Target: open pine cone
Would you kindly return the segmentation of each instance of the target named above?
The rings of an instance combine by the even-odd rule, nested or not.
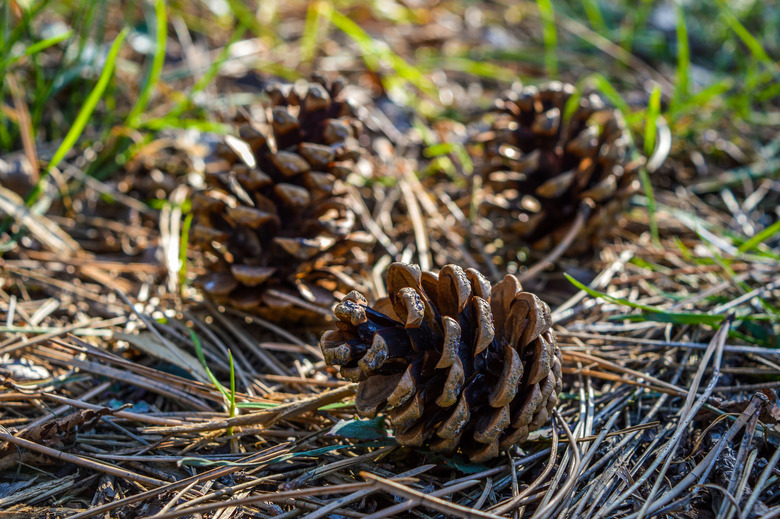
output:
[[[620,113],[606,106],[596,94],[583,95],[569,122],[564,121],[564,109],[574,90],[573,85],[557,82],[539,86],[516,87],[506,93],[497,102],[490,130],[477,135],[476,141],[484,144],[484,183],[488,189],[482,210],[504,233],[505,242],[512,245],[508,235],[516,236],[535,249],[548,250],[560,243],[569,230],[583,204],[590,206],[589,217],[567,251],[572,254],[581,253],[591,249],[614,225],[627,206],[629,197],[638,187],[637,172],[641,162],[631,161],[629,148],[631,140]]]
[[[352,107],[339,95],[344,85],[322,81],[308,84],[305,89],[274,86],[267,91],[271,106],[263,106],[250,116],[239,117],[236,121],[238,138],[229,136],[219,143],[212,161],[207,166],[207,189],[193,196],[194,223],[190,236],[191,242],[212,254],[211,273],[201,281],[206,292],[216,299],[275,320],[295,320],[316,315],[318,308],[325,310],[332,300],[332,278],[324,270],[343,256],[355,221],[354,214],[344,200],[339,181],[351,171],[359,154],[356,138],[361,126],[352,115]]]
[[[359,384],[356,400],[357,411],[364,416],[372,416],[385,409],[395,429],[396,440],[402,445],[419,446],[429,440],[432,450],[450,453],[459,448],[474,462],[496,457],[502,450],[526,439],[529,433],[544,426],[557,402],[561,386],[561,354],[553,331],[549,307],[536,296],[522,290],[516,277],[508,275],[493,287],[477,270],[448,265],[437,274],[420,271],[418,266],[395,263],[387,271],[388,298],[380,300],[372,309],[361,294],[352,291],[335,308],[338,329],[325,332],[320,344],[326,363],[340,366],[342,376]]]

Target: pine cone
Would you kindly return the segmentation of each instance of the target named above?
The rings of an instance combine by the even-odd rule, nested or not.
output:
[[[361,294],[352,291],[335,308],[338,329],[325,332],[320,344],[326,363],[341,366],[340,373],[347,379],[360,382],[356,399],[357,411],[364,416],[372,416],[385,408],[395,429],[396,440],[403,445],[418,446],[429,440],[433,450],[449,453],[459,448],[474,462],[498,456],[499,451],[526,439],[529,433],[544,426],[557,402],[561,386],[561,354],[553,331],[549,307],[536,296],[522,290],[516,277],[509,275],[493,287],[477,270],[447,265],[439,273],[421,272],[418,266],[395,263],[387,271],[388,298],[380,300],[372,309]]]
[[[614,225],[627,206],[629,197],[638,187],[637,172],[641,162],[630,160],[630,137],[619,112],[607,107],[596,94],[584,95],[567,124],[564,120],[564,108],[575,90],[572,85],[553,82],[542,86],[516,87],[498,99],[491,130],[476,136],[477,143],[484,143],[484,181],[488,191],[482,210],[507,235],[517,236],[536,249],[549,250],[561,241],[574,221],[581,204],[588,204],[592,210],[582,230],[568,249],[569,254],[581,253],[591,249]]]
[[[320,267],[329,265],[342,253],[355,220],[353,213],[343,199],[338,182],[351,171],[359,154],[356,138],[360,128],[349,104],[340,97],[341,82],[329,83],[309,83],[304,92],[289,87],[273,86],[267,91],[271,102],[252,117],[241,117],[236,121],[238,138],[229,136],[219,143],[212,161],[207,167],[207,189],[193,196],[194,223],[189,240],[212,254],[211,274],[201,281],[210,296],[245,310],[251,310],[275,320],[295,320],[317,314],[301,308],[311,304],[324,308],[331,303],[333,286],[322,287]],[[303,301],[301,306],[291,301]]]

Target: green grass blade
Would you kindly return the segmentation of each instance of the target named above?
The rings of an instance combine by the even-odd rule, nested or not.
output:
[[[660,116],[661,108],[661,96],[662,92],[660,86],[656,85],[651,94],[646,112],[646,119],[644,131],[644,153],[647,158],[651,157],[655,149],[657,129],[657,123]],[[648,212],[651,235],[653,241],[656,245],[660,245],[660,240],[656,212],[656,206],[653,188],[649,173],[646,167],[640,168],[640,177],[648,202]]]
[[[474,164],[472,160],[471,156],[466,148],[463,144],[457,143],[453,151],[454,154],[458,159],[464,171],[467,175],[471,175],[474,170]]]
[[[743,253],[755,248],[768,239],[780,232],[780,221],[777,221],[754,236],[739,246],[738,249],[739,253]]]
[[[19,41],[24,33],[30,29],[31,22],[48,4],[51,0],[43,0],[26,10],[24,5],[17,5],[21,7],[22,17],[9,33],[7,31],[9,26],[5,23],[12,21],[13,17],[10,12],[11,8],[11,3],[7,1],[2,2],[2,17],[0,17],[0,25],[2,25],[2,31],[0,31],[0,55],[6,56],[14,48],[14,44]]]
[[[236,408],[236,387],[235,372],[234,361],[231,350],[228,350],[229,359],[230,377],[230,417],[234,416],[234,412]]]
[[[619,93],[618,91],[605,76],[599,73],[595,73],[587,77],[588,81],[593,83],[596,89],[600,91],[612,104],[626,116],[630,114],[631,110],[628,104]]]
[[[640,304],[621,298],[614,297],[598,291],[583,284],[571,276],[567,273],[564,273],[565,278],[579,289],[584,291],[591,296],[596,298],[600,298],[610,302],[636,309],[648,311],[657,311],[657,310],[645,305]]]
[[[545,66],[550,77],[554,79],[559,77],[557,53],[558,48],[557,37],[557,32],[555,22],[555,12],[551,0],[537,0],[538,9],[539,9],[542,21],[543,37],[545,48]]]
[[[644,155],[649,158],[652,154],[655,148],[657,129],[657,123],[661,110],[661,96],[662,92],[660,86],[655,85],[650,97],[646,113],[646,121],[644,131]]]
[[[737,18],[724,0],[716,0],[721,12],[723,18],[731,29],[748,48],[751,53],[756,59],[760,61],[772,71],[777,73],[779,68],[777,64],[767,53],[761,44]]]
[[[731,78],[724,78],[693,95],[686,99],[685,101],[670,107],[667,113],[672,121],[676,121],[679,117],[688,115],[692,112],[700,110],[714,100],[719,100],[723,101],[727,96],[727,92],[734,86],[734,80]]]
[[[235,372],[234,361],[231,350],[228,350],[230,375],[230,382],[229,405],[228,416],[231,418],[237,416],[236,395],[236,389]],[[228,428],[228,434],[232,436],[234,433],[234,429],[232,426]]]
[[[604,36],[608,36],[609,32],[603,16],[596,0],[583,0],[582,3],[587,17],[594,31]]]
[[[568,125],[571,119],[576,112],[579,107],[580,103],[582,99],[583,91],[582,86],[578,83],[575,87],[573,94],[568,98],[564,106],[563,117],[564,125]]]
[[[179,281],[179,288],[181,292],[187,284],[187,254],[189,237],[189,233],[193,219],[193,214],[189,213],[185,218],[182,225],[179,248],[179,259],[180,263],[178,275]]]
[[[23,54],[19,58],[36,54],[48,48],[72,37],[74,33],[71,29],[62,33],[49,38],[35,43],[26,48]]]
[[[651,320],[663,322],[671,322],[677,324],[706,324],[712,326],[717,326],[727,316],[720,314],[676,313],[672,312],[666,312],[662,310],[630,301],[629,300],[608,295],[593,289],[581,283],[568,274],[564,273],[565,278],[579,289],[584,291],[593,297],[603,299],[609,302],[636,309],[642,310],[648,314],[652,314],[652,319],[647,316],[642,316],[647,320]]]
[[[689,88],[690,62],[690,52],[688,34],[683,7],[678,1],[676,4],[676,27],[677,49],[677,70],[676,83],[673,102],[672,104],[677,105],[687,97]]]
[[[44,177],[53,169],[57,167],[62,160],[75,144],[81,135],[93,112],[101,98],[112,76],[119,50],[128,32],[128,28],[124,28],[115,39],[109,51],[102,71],[96,84],[79,111],[70,129],[57,149],[47,167]],[[37,198],[38,188],[32,197]]]
[[[176,116],[176,113],[172,113],[163,117],[146,120],[140,123],[137,127],[139,129],[146,129],[155,131],[167,128],[193,129],[204,132],[210,132],[222,134],[228,134],[231,129],[229,125],[221,123],[196,119],[180,118]]]
[[[454,151],[455,144],[451,143],[437,143],[429,146],[423,149],[423,155],[427,158],[432,158],[441,156],[446,155]]]
[[[657,246],[660,246],[660,239],[656,213],[656,205],[652,183],[651,179],[646,167],[640,167],[639,175],[648,203],[648,213],[650,230],[653,243]]]
[[[203,351],[201,342],[198,336],[194,330],[189,329],[190,336],[194,346],[196,354],[198,358],[205,370],[209,379],[215,387],[223,396],[226,403],[230,403],[230,395],[227,388],[224,387],[216,378],[209,368]]]
[[[642,312],[644,313],[633,315],[624,315],[614,316],[609,320],[626,320],[632,322],[648,322],[646,321],[682,325],[707,325],[712,327],[716,327],[721,323],[725,316],[714,314],[678,313],[656,312]]]
[[[422,92],[432,99],[438,99],[438,90],[434,83],[429,79],[418,69],[412,66],[401,57],[396,54],[383,42],[377,42],[356,23],[346,16],[323,3],[323,15],[336,27],[356,42],[361,49],[362,56],[368,67],[373,70],[381,70],[380,59],[386,60],[395,71],[398,76],[416,87]]]
[[[313,62],[315,56],[318,42],[320,38],[320,32],[324,20],[323,9],[319,2],[313,2],[308,8],[305,20],[304,27],[300,42],[300,60],[301,64]]]
[[[70,30],[47,39],[35,43],[29,46],[21,54],[9,58],[4,62],[0,64],[0,73],[4,73],[5,69],[12,65],[22,58],[32,56],[46,49],[72,37],[74,32]]]
[[[517,72],[510,69],[493,63],[484,61],[480,61],[461,56],[446,57],[439,55],[418,61],[418,66],[427,70],[431,70],[440,69],[450,71],[462,72],[476,76],[494,80],[510,82],[517,79]]]
[[[155,19],[156,23],[155,36],[155,49],[152,63],[149,72],[136,102],[127,117],[127,125],[134,128],[138,126],[140,117],[146,108],[153,92],[159,81],[165,58],[167,38],[167,20],[166,9],[164,0],[155,0]]]
[[[241,24],[246,24],[249,28],[258,38],[265,39],[270,38],[275,45],[283,40],[273,31],[275,27],[271,24],[265,24],[260,21],[253,10],[249,8],[246,2],[242,0],[226,0],[234,17]]]
[[[236,407],[244,409],[272,409],[278,407],[283,404],[265,402],[237,402]],[[327,404],[317,408],[319,410],[341,409],[355,405],[355,400],[349,400],[344,402],[338,402],[330,404]]]

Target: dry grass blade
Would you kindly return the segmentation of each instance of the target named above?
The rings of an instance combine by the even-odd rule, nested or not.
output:
[[[530,495],[543,484],[553,469],[556,463],[558,446],[558,435],[557,430],[553,427],[552,438],[552,442],[551,451],[553,455],[550,456],[541,474],[529,485],[521,492],[514,496],[507,502],[491,508],[491,512],[501,515],[511,511],[518,507],[523,499]]]
[[[535,278],[546,269],[554,265],[557,260],[563,255],[575,239],[580,233],[591,211],[591,207],[587,203],[582,203],[571,226],[562,240],[541,260],[532,266],[526,271],[519,275],[518,278],[522,284]]]
[[[12,495],[0,498],[0,507],[6,508],[18,503],[24,503],[33,504],[51,495],[56,494],[70,487],[75,483],[77,476],[73,475],[58,479],[43,482],[22,490],[18,490]]]
[[[550,515],[557,507],[559,507],[571,492],[578,481],[582,458],[575,436],[572,433],[566,422],[562,420],[557,410],[555,410],[554,415],[564,430],[569,441],[569,447],[572,453],[572,460],[570,469],[567,472],[567,478],[566,482],[558,492],[553,492],[558,482],[564,471],[562,463],[558,473],[541,503],[539,507],[531,518],[536,519]]]
[[[373,490],[360,490],[342,498],[337,499],[316,511],[309,514],[305,515],[303,519],[320,519],[348,504],[359,500],[370,494]],[[403,478],[414,477],[431,469],[435,468],[435,465],[428,464],[399,474],[396,478]]]
[[[0,439],[19,447],[25,449],[45,455],[50,457],[104,473],[113,475],[141,483],[154,486],[164,485],[165,482],[157,479],[144,476],[128,470],[122,469],[116,466],[63,452],[11,435],[4,430],[0,430]]]
[[[715,448],[710,451],[696,467],[669,491],[654,501],[647,500],[647,514],[651,514],[659,510],[671,502],[694,483],[706,477],[720,453],[722,448],[735,437],[738,432],[745,426],[748,421],[760,411],[761,407],[768,403],[766,397],[758,392],[751,400],[745,410],[738,418]],[[635,519],[641,516],[641,510],[640,513],[629,515],[627,519]]]
[[[360,476],[374,483],[377,487],[382,488],[392,493],[412,500],[413,505],[418,505],[427,507],[438,511],[452,517],[458,517],[464,519],[484,518],[497,519],[501,516],[457,505],[441,499],[432,495],[417,491],[396,481],[387,479],[365,472],[361,472]],[[390,514],[386,511],[382,511],[369,515],[367,519],[378,519],[382,517],[388,517]]]
[[[441,498],[477,485],[480,481],[473,479],[469,479],[426,494],[427,495],[436,498]],[[423,503],[416,499],[412,498],[404,502],[389,507],[372,514],[377,517],[389,517],[409,510]]]
[[[597,357],[591,354],[586,354],[564,350],[564,358],[568,360],[575,360],[597,365],[603,368],[610,368],[629,376],[630,378],[625,379],[626,383],[634,385],[643,385],[639,380],[645,379],[651,382],[655,386],[645,386],[657,388],[662,391],[666,391],[676,395],[686,395],[689,393],[684,390],[657,378],[631,369]],[[572,369],[571,372],[581,372],[590,376],[602,377],[608,377],[610,375],[602,372],[577,369]],[[611,380],[623,380],[620,378],[608,378]]]
[[[404,162],[399,166],[402,171],[399,180],[399,186],[409,212],[409,217],[412,222],[419,261],[421,269],[425,271],[430,270],[432,263],[429,247],[426,229],[426,225],[423,219],[418,200],[410,183],[407,179],[410,172],[410,167]]]
[[[114,411],[112,416],[129,420],[140,423],[144,423],[152,425],[171,426],[175,426],[183,423],[178,420],[161,417],[147,416],[143,414],[135,413],[127,411]],[[42,393],[39,397],[72,407],[84,409],[97,410],[102,408],[99,406],[49,393]],[[107,388],[103,385],[102,390]]]
[[[262,502],[269,502],[284,501],[289,499],[302,498],[312,496],[328,495],[340,493],[346,493],[364,489],[372,485],[369,483],[353,483],[349,484],[335,485],[282,492],[266,493],[238,499],[207,505],[198,506],[175,511],[169,512],[155,516],[155,519],[169,519],[218,510],[228,507],[242,506]]]
[[[94,318],[83,322],[79,322],[57,329],[52,330],[51,332],[39,335],[33,339],[22,338],[16,343],[12,342],[0,349],[0,355],[8,354],[40,344],[45,343],[55,338],[63,336],[73,332],[78,329],[85,329],[106,326],[113,326],[126,320],[120,317],[119,321],[115,320],[110,320],[104,321],[98,318]]]
[[[31,170],[37,173],[39,170],[39,166],[36,148],[35,147],[33,129],[29,110],[24,100],[17,80],[14,74],[7,74],[5,78],[12,96],[20,129],[21,137],[25,154],[31,166]]]
[[[68,519],[84,519],[95,516],[139,502],[153,498],[167,492],[179,491],[193,484],[203,484],[231,474],[240,470],[240,466],[224,467],[215,469],[171,483],[167,483],[166,485],[109,503],[88,510],[74,515]],[[241,463],[249,463],[257,461],[268,455],[270,452],[263,451],[241,458]],[[274,455],[278,453],[278,448],[270,453]]]
[[[295,417],[326,405],[338,402],[355,394],[357,384],[350,385],[332,390],[300,401],[278,406],[272,410],[253,413],[223,420],[176,427],[162,427],[148,430],[158,434],[193,433],[211,431],[243,426],[258,425],[270,426],[280,421]]]
[[[10,190],[0,186],[0,214],[11,216],[20,228],[26,229],[50,251],[60,254],[64,257],[77,256],[81,251],[81,247],[72,238],[53,222],[45,216],[37,214],[25,204],[24,200],[18,195]]]

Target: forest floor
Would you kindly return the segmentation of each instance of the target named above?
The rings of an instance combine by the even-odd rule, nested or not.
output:
[[[780,408],[776,402],[780,376],[780,10],[770,2],[709,0],[703,2],[382,0],[329,2],[208,0],[170,2],[9,0],[0,5],[0,470],[0,518],[389,517],[780,518]],[[198,252],[187,247],[191,191],[203,182],[203,142],[234,130],[218,115],[228,107],[255,105],[269,84],[310,79],[314,73],[345,78],[371,136],[366,153],[396,157],[381,175],[356,186],[385,198],[362,218],[383,246],[350,281],[371,300],[382,295],[384,271],[393,260],[439,269],[450,262],[480,269],[493,283],[509,272],[549,304],[563,358],[564,388],[555,419],[500,457],[483,463],[398,445],[386,420],[357,418],[354,386],[326,368],[317,342],[331,323],[289,325],[211,302],[195,282],[206,268]],[[496,248],[475,238],[486,223],[448,198],[443,184],[479,189],[468,140],[480,118],[511,83],[539,84],[553,80],[572,83],[578,92],[596,92],[622,114],[641,164],[640,187],[608,237],[585,255],[543,254],[521,247],[495,262]]]

